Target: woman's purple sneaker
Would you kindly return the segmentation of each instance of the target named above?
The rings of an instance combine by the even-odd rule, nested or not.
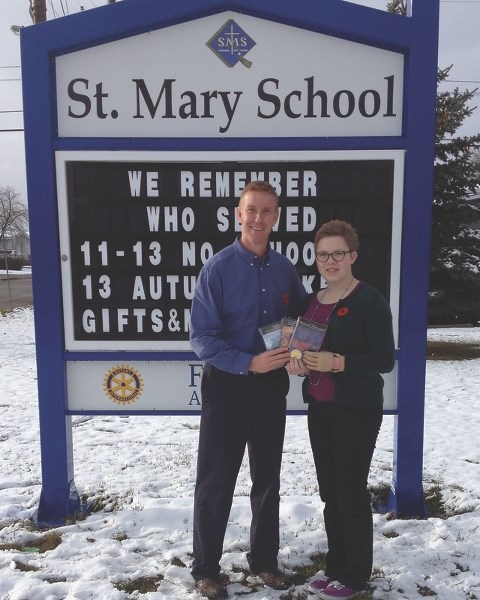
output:
[[[337,581],[331,581],[320,593],[320,598],[327,600],[348,600],[353,598],[357,596],[360,592],[344,585]]]
[[[309,584],[308,590],[314,593],[319,592],[323,590],[332,582],[331,578],[321,573],[316,578],[316,579]]]

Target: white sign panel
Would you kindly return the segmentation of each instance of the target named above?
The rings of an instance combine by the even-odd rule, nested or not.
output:
[[[58,133],[62,137],[257,137],[400,136],[402,129],[402,114],[404,58],[401,54],[233,12],[218,14],[56,57],[56,81]]]
[[[115,411],[133,412],[146,411],[181,412],[201,411],[200,385],[203,366],[199,361],[148,362],[144,361],[110,363],[100,362],[67,362],[68,400],[68,409],[75,412],[82,411],[88,412],[97,411],[104,413]],[[302,378],[291,377],[287,406],[288,410],[306,410],[306,406],[303,402],[301,390]],[[396,386],[397,368],[385,377],[385,410],[396,408]],[[89,381],[87,394],[85,391],[85,381]]]

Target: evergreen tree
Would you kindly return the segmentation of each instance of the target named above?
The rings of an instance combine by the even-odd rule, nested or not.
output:
[[[390,0],[392,1],[388,2],[386,8],[387,12],[389,12],[402,15],[406,15],[407,11],[406,2],[406,0]]]
[[[477,150],[480,145],[480,134],[473,136],[455,137],[456,132],[475,109],[468,105],[477,90],[461,91],[457,89],[437,93],[434,193],[432,215],[431,271],[430,286],[430,315],[432,320],[441,320],[442,316],[457,315],[459,320],[465,320],[462,315],[472,316],[466,320],[480,319],[480,231],[477,224],[480,218],[478,209],[468,202],[467,196],[480,187],[480,172],[477,160]],[[437,80],[439,85],[448,77],[451,67],[439,70]]]
[[[454,137],[466,117],[470,117],[474,109],[468,105],[478,89],[461,91],[457,87],[452,91],[437,92],[435,152],[434,181],[434,193],[432,211],[432,230],[429,313],[431,322],[480,322],[480,211],[468,202],[467,196],[480,188],[480,136]],[[406,0],[391,0],[387,5],[387,11],[405,16],[407,11]],[[437,87],[448,78],[452,66],[437,72]]]

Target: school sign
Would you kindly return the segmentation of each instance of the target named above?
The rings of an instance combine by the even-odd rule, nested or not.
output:
[[[394,415],[397,425],[391,507],[401,513],[423,514],[421,470],[430,216],[432,186],[438,1],[416,0],[414,15],[404,17],[338,0],[325,0],[317,6],[302,0],[292,5],[244,0],[230,3],[203,1],[178,5],[150,0],[130,0],[24,29],[22,34],[27,162],[32,248],[43,475],[38,521],[51,525],[78,511],[79,503],[73,476],[71,417],[77,414],[198,414],[200,407],[199,383],[203,366],[188,345],[190,305],[199,270],[208,258],[232,241],[240,229],[234,212],[240,191],[249,180],[267,179],[281,196],[281,214],[270,243],[296,265],[308,292],[321,286],[314,259],[313,236],[322,222],[335,217],[353,222],[363,241],[356,274],[376,286],[388,297],[392,308],[398,353],[396,370],[386,378],[386,412]],[[304,413],[297,380],[293,381],[288,405],[290,413]]]

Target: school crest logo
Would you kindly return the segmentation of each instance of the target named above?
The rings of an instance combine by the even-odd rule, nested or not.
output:
[[[103,387],[106,394],[113,402],[123,405],[130,404],[136,401],[142,394],[144,385],[143,379],[138,371],[125,365],[120,365],[111,369],[105,374]]]
[[[230,19],[205,43],[227,66],[233,67],[240,61],[245,67],[250,68],[253,63],[244,57],[257,43],[232,19]]]

